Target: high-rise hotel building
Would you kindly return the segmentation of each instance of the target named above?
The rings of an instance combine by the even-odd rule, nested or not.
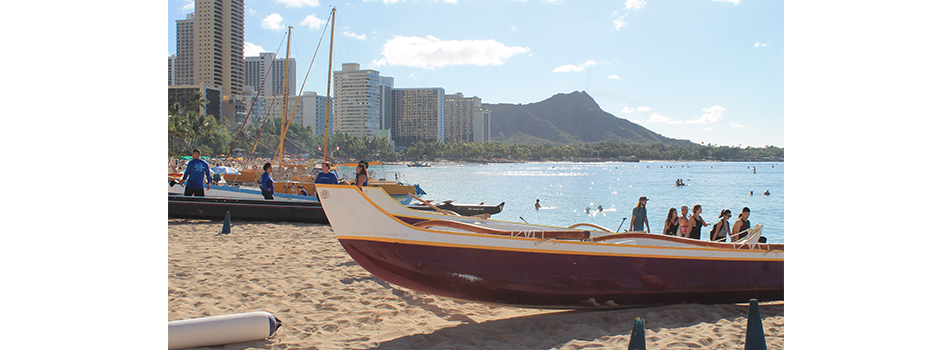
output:
[[[186,19],[176,21],[176,85],[198,85],[203,84],[222,89],[222,115],[218,116],[233,122],[236,114],[244,109],[231,98],[241,93],[244,82],[244,0],[195,0],[195,14],[188,14]]]
[[[256,95],[258,89],[263,90],[260,96],[274,96],[283,94],[285,75],[287,80],[288,95],[292,96],[296,95],[296,63],[294,58],[278,58],[275,53],[267,52],[263,52],[256,56],[249,56],[245,57],[245,70],[244,85],[250,86]]]
[[[377,70],[359,70],[359,63],[343,63],[341,71],[333,71],[333,95],[335,99],[335,104],[333,110],[333,125],[334,133],[345,132],[352,136],[361,137],[371,137],[378,134],[383,125],[383,95],[382,80]]]
[[[451,94],[445,96],[445,142],[452,142],[456,141],[469,142],[484,142],[484,136],[482,136],[485,121],[484,116],[485,109],[481,107],[481,99],[478,97],[464,97],[462,93]],[[483,141],[475,141],[480,138]],[[476,137],[477,134],[482,137]]]
[[[195,17],[194,13],[187,14],[186,19],[182,20],[176,20],[176,55],[174,72],[175,76],[174,81],[171,85],[194,85],[194,52],[195,48],[194,44],[195,36],[194,38]]]
[[[394,109],[393,113],[394,125],[392,135],[397,147],[407,147],[417,141],[445,141],[445,114],[445,96],[443,88],[392,88]]]

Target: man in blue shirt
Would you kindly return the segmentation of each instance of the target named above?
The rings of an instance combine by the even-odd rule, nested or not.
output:
[[[270,162],[264,164],[263,168],[264,172],[260,179],[260,186],[262,194],[266,200],[272,200],[274,199],[273,195],[275,191],[274,182],[271,176],[270,172],[272,167]]]
[[[207,189],[210,190],[210,186],[212,181],[212,177],[209,164],[200,158],[200,150],[196,149],[192,151],[193,159],[189,161],[182,177],[181,182],[186,182],[184,193],[185,196],[204,196],[205,185],[204,180],[207,179]]]
[[[330,172],[330,163],[324,162],[322,166],[322,172],[317,174],[315,181],[315,183],[322,184],[340,184],[336,174]]]
[[[646,232],[649,233],[650,231],[648,222],[647,217],[647,213],[646,206],[648,199],[644,196],[639,197],[638,205],[632,210],[632,218],[631,225],[629,231],[643,231],[644,225],[646,223]]]

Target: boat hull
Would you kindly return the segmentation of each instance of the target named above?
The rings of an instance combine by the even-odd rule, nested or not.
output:
[[[494,215],[499,213],[503,210],[504,202],[496,206],[469,204],[464,204],[444,203],[445,202],[433,204],[438,208],[451,211],[463,216],[470,216],[486,214]],[[417,204],[408,207],[411,208],[409,209],[427,211],[434,211],[432,208],[424,204]]]
[[[508,251],[383,242],[354,239],[340,239],[341,244],[355,261],[380,279],[417,291],[452,298],[486,303],[538,308],[591,309],[635,307],[689,303],[709,304],[746,302],[750,299],[765,301],[784,299],[783,280],[784,263],[769,261],[712,261],[641,257],[625,257]]]
[[[784,245],[758,245],[744,246],[728,243],[703,242],[684,238],[642,233],[612,235],[605,232],[599,237],[584,240],[568,239],[566,233],[583,233],[589,237],[589,231],[559,229],[546,226],[448,216],[400,209],[381,193],[365,193],[339,186],[317,189],[332,227],[341,244],[355,261],[372,274],[391,283],[424,293],[476,302],[524,307],[564,309],[605,309],[691,303],[706,304],[748,302],[749,298],[767,301],[784,299]],[[465,231],[465,226],[476,226],[490,229],[483,232]],[[449,221],[462,224],[440,224]]]
[[[231,219],[241,221],[303,222],[329,224],[320,202],[312,202],[281,200],[283,199],[268,200],[209,197],[181,196],[169,194],[168,199],[168,218],[182,218],[216,220],[222,220],[228,212]]]

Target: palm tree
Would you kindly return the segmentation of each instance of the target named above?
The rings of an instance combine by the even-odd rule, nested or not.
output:
[[[202,92],[196,91],[192,96],[188,98],[186,108],[187,106],[187,110],[193,111],[197,113],[201,113],[207,103],[211,102],[205,98]]]

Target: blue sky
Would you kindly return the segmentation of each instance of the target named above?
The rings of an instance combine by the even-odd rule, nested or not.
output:
[[[298,90],[326,92],[328,33],[303,90],[304,79],[333,6],[337,8],[333,68],[339,70],[343,62],[355,62],[394,78],[396,87],[444,87],[447,94],[461,92],[466,96],[478,96],[486,103],[535,103],[558,93],[586,90],[606,112],[637,123],[668,137],[729,146],[784,146],[784,1],[696,0],[670,2],[634,0],[600,1],[466,1],[441,1],[419,0],[400,1],[246,0],[245,56],[263,51],[277,52],[289,25],[293,27],[291,56],[297,58]],[[194,1],[168,0],[168,54],[175,53],[175,21],[194,11]],[[285,56],[285,45],[278,55]]]

